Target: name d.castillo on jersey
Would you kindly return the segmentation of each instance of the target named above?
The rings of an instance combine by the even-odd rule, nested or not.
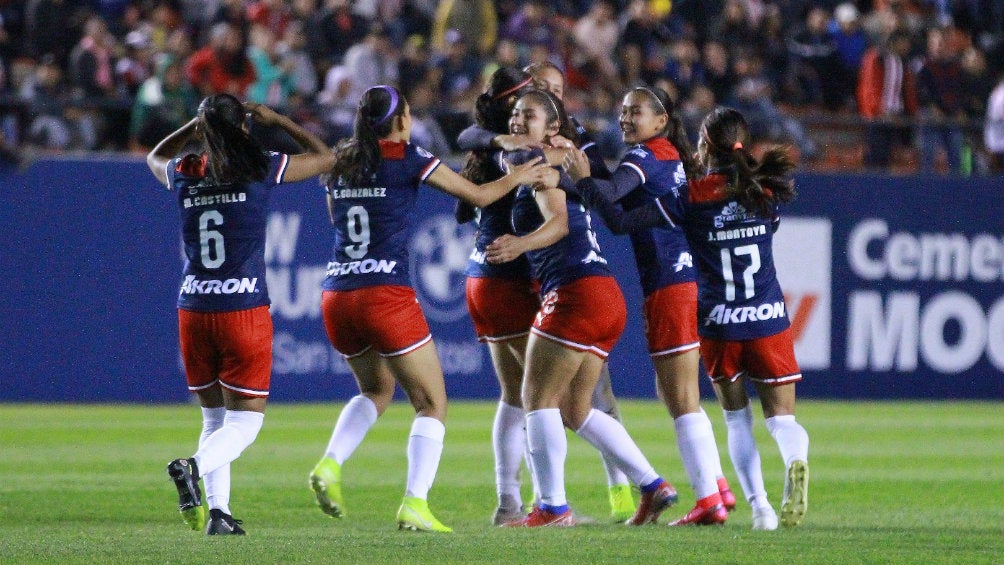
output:
[[[242,203],[247,201],[247,194],[244,192],[231,192],[229,193],[217,193],[198,196],[187,197],[183,199],[183,204],[184,208],[219,205],[220,204]],[[193,193],[198,191],[192,190]]]

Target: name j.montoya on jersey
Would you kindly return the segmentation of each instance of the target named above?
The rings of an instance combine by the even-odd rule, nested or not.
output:
[[[330,194],[333,199],[356,198],[382,198],[386,196],[386,187],[367,187],[365,188],[336,188],[331,190]]]
[[[353,261],[342,263],[333,261],[328,263],[328,267],[326,271],[326,276],[339,276],[353,274],[359,274],[382,273],[390,274],[394,272],[397,262],[393,260],[387,260],[365,259],[360,261]]]
[[[244,192],[226,193],[213,194],[202,196],[187,197],[183,199],[183,204],[186,209],[195,206],[209,206],[221,204],[225,204],[243,202],[247,202],[247,194]]]
[[[767,229],[765,225],[754,225],[756,226],[734,228],[734,229],[711,231],[708,232],[708,241],[723,241],[749,238],[766,235]]]
[[[763,321],[785,317],[785,304],[782,300],[774,303],[765,303],[758,306],[746,306],[731,308],[723,304],[715,305],[705,320],[705,325],[724,325]]]
[[[180,294],[198,295],[213,294],[235,294],[252,293],[257,292],[257,277],[253,278],[230,279],[222,280],[215,279],[205,280],[199,280],[193,275],[187,275],[180,289]]]

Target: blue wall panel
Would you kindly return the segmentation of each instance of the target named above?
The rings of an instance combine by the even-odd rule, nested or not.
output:
[[[1000,202],[1004,181],[805,175],[798,178],[800,197],[788,207],[777,240],[779,271],[797,331],[797,350],[806,378],[798,387],[802,397],[887,398],[1004,398],[1004,230]],[[0,265],[6,284],[0,303],[6,319],[0,326],[0,401],[184,401],[187,397],[178,357],[175,302],[181,264],[177,214],[172,196],[161,188],[140,160],[44,160],[20,172],[0,172],[0,219],[7,235],[0,244]],[[357,390],[345,364],[328,344],[319,315],[319,287],[329,253],[330,237],[322,192],[314,180],[282,188],[274,193],[266,257],[276,331],[272,399],[283,401],[346,399]],[[476,340],[464,306],[462,269],[473,235],[470,227],[454,224],[451,198],[429,189],[421,197],[415,218],[412,273],[447,373],[448,393],[454,397],[494,398],[498,390],[485,350]],[[600,242],[623,287],[629,310],[628,329],[610,357],[616,392],[626,397],[654,397],[654,386],[639,316],[641,298],[628,241],[600,229]]]

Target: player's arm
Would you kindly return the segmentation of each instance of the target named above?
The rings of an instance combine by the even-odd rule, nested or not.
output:
[[[446,166],[437,166],[427,178],[425,182],[442,191],[482,208],[501,198],[515,187],[524,184],[542,184],[553,187],[558,183],[558,172],[538,157],[519,165],[511,165],[507,167],[509,171],[506,175],[494,181],[480,185],[476,185]]]
[[[334,152],[319,138],[297,124],[290,118],[276,112],[267,106],[250,102],[245,104],[245,108],[252,119],[265,126],[277,126],[287,133],[306,152],[291,156],[283,177],[285,182],[294,182],[302,180],[330,171],[333,166],[335,157]]]
[[[602,181],[596,186],[603,191],[608,200],[615,202],[619,200],[642,185],[643,179],[637,170],[630,166],[620,166],[606,179],[598,178],[592,174],[593,164],[585,152],[580,150],[573,150],[568,152],[563,162],[564,169],[576,184],[583,179],[591,178],[595,181]]]
[[[159,182],[169,188],[168,183],[166,166],[169,161],[174,158],[197,131],[198,118],[192,118],[191,120],[170,134],[158,143],[148,154],[146,159],[148,166]]]
[[[568,234],[569,228],[565,192],[560,190],[540,190],[535,193],[535,198],[544,220],[539,228],[523,236],[517,236],[510,234],[502,235],[486,247],[486,258],[489,263],[497,264],[511,261],[528,251],[542,248],[553,244]]]
[[[613,234],[624,234],[659,226],[676,226],[663,199],[671,195],[652,200],[647,203],[629,210],[624,210],[620,204],[609,199],[606,194],[610,191],[602,186],[610,181],[590,178],[586,178],[576,183],[576,189],[587,204],[588,208],[598,213]]]

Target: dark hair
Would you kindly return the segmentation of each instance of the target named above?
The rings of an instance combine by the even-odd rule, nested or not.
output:
[[[379,85],[367,89],[361,98],[355,115],[353,136],[340,142],[335,149],[336,155],[330,181],[336,181],[340,178],[350,186],[366,186],[370,183],[381,162],[379,139],[387,136],[392,131],[394,118],[403,115],[407,102],[395,87],[384,85]]]
[[[743,115],[735,109],[719,106],[707,115],[701,125],[701,136],[706,146],[708,163],[729,168],[733,171],[733,177],[725,191],[727,195],[736,199],[746,208],[755,211],[762,216],[770,216],[774,204],[792,201],[796,194],[793,181],[789,175],[796,166],[786,148],[779,146],[768,149],[759,161],[751,154],[746,146],[749,142],[749,127]]]
[[[532,78],[530,74],[513,67],[500,67],[491,76],[488,87],[475,101],[474,119],[477,125],[491,132],[499,134],[508,133],[508,122],[512,107],[520,95],[533,88]],[[500,178],[500,172],[491,157],[492,153],[491,147],[472,151],[460,174],[475,183],[480,184]]]
[[[658,87],[648,87],[641,86],[632,88],[631,92],[641,92],[649,101],[649,106],[655,114],[666,114],[668,118],[667,125],[664,135],[677,149],[687,177],[692,178],[699,175],[699,166],[694,156],[694,150],[685,129],[675,103],[665,90]]]
[[[214,94],[203,99],[198,108],[198,129],[205,148],[209,152],[208,167],[209,175],[217,182],[230,182],[243,183],[262,180],[268,172],[269,159],[260,144],[242,128],[246,116],[243,104],[234,96],[227,94]]]
[[[574,144],[578,145],[578,136],[575,126],[568,117],[562,102],[555,95],[548,91],[537,89],[533,89],[522,95],[519,99],[529,98],[534,100],[545,109],[547,125],[557,120],[559,129],[558,134],[570,140]]]

